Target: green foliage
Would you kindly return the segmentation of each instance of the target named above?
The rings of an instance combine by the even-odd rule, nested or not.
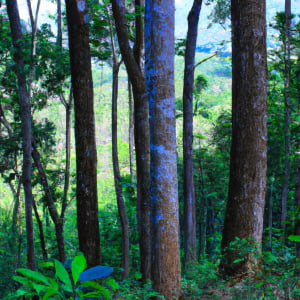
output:
[[[147,281],[147,283],[143,284],[135,279],[133,279],[129,278],[121,282],[120,287],[118,294],[121,296],[116,298],[119,299],[125,299],[123,298],[124,296],[126,300],[137,300],[144,299],[142,300],[159,299],[165,299],[164,297],[160,295],[152,288],[152,284],[151,281]]]
[[[78,255],[72,260],[71,269],[72,278],[61,262],[54,260],[54,263],[49,263],[43,265],[46,266],[54,266],[55,274],[45,276],[40,272],[22,268],[17,269],[17,272],[21,275],[13,276],[14,280],[20,283],[22,287],[18,289],[16,293],[12,298],[17,299],[24,296],[28,299],[31,299],[31,296],[38,296],[41,300],[54,299],[85,299],[89,297],[102,297],[105,299],[111,299],[113,294],[118,289],[118,285],[112,278],[103,279],[103,277],[112,271],[106,272],[104,276],[103,271],[93,273],[93,278],[99,281],[92,281],[94,280],[80,281],[79,279],[81,275],[90,270],[84,271],[86,267],[86,260],[83,255]],[[110,267],[101,267],[106,270]]]

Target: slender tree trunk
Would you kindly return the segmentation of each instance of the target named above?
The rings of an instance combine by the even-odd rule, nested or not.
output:
[[[297,178],[295,194],[295,198],[296,206],[298,210],[299,213],[300,209],[300,168],[298,168],[297,173]],[[300,236],[300,221],[299,216],[296,220],[295,227],[295,235],[296,235]],[[299,260],[300,258],[300,242],[296,242],[296,256]]]
[[[37,3],[35,17],[34,17],[30,0],[27,0],[27,5],[30,17],[31,25],[31,62],[29,68],[28,90],[28,91],[30,99],[31,98],[32,90],[32,85],[34,77],[34,71],[35,67],[34,65],[34,61],[36,54],[36,39],[37,27],[37,23],[39,11],[41,0],[38,0]]]
[[[267,139],[266,120],[266,88],[267,84],[266,49],[266,23],[265,16],[266,12],[265,1],[257,0],[231,0],[232,36],[232,141],[231,152],[229,193],[225,216],[222,244],[222,253],[221,270],[227,275],[257,272],[260,267],[261,250],[265,196],[267,157],[266,143]],[[252,251],[243,251],[243,244],[237,244],[233,247],[231,243],[235,241],[236,237],[252,247]]]
[[[58,47],[62,47],[62,11],[61,6],[62,8],[61,1],[62,0],[56,0],[57,6],[57,30],[56,45],[57,43]]]
[[[61,101],[65,108],[66,121],[65,134],[66,138],[65,143],[65,150],[66,154],[65,159],[65,168],[64,189],[62,203],[61,211],[60,215],[62,230],[63,231],[64,220],[65,212],[67,208],[68,202],[68,194],[70,182],[70,166],[71,146],[72,112],[72,107],[73,93],[72,84],[70,84],[70,87],[68,100],[66,100],[62,92],[59,96]],[[63,52],[62,51],[62,17],[61,0],[57,0],[57,35],[56,42],[58,49],[58,54]]]
[[[291,128],[290,130],[291,122],[291,117],[290,112],[291,108],[290,91],[289,93],[290,83],[290,45],[291,23],[291,0],[285,0],[285,15],[286,19],[285,28],[285,33],[284,50],[285,54],[284,58],[285,68],[284,73],[285,77],[284,86],[284,91],[285,123],[284,129],[285,139],[285,159],[284,180],[282,190],[282,196],[281,200],[282,206],[281,223],[283,231],[285,232],[286,225],[287,209],[287,200],[289,189],[290,167],[291,145]]]
[[[273,186],[271,183],[270,192],[269,202],[268,209],[268,219],[269,237],[269,251],[272,251],[272,245],[273,227]]]
[[[79,242],[80,249],[84,254],[87,260],[88,267],[99,265],[101,260],[100,251],[100,237],[98,215],[97,180],[97,160],[95,136],[95,130],[93,90],[93,84],[91,68],[91,59],[89,43],[88,14],[88,4],[86,0],[79,1],[73,0],[67,0],[66,3],[70,52],[72,85],[73,89],[75,116],[76,163],[77,173],[76,195],[77,197],[77,222]]]
[[[141,271],[143,281],[151,277],[151,245],[150,222],[150,204],[149,199],[150,177],[150,159],[149,120],[149,112],[145,80],[140,67],[136,61],[132,50],[129,43],[128,31],[126,25],[125,10],[124,3],[119,0],[112,0],[112,6],[115,22],[120,50],[125,64],[130,81],[132,85],[134,101],[134,122],[135,124],[134,131],[136,159],[137,194],[137,207],[141,211],[137,213],[140,218],[139,223],[140,235]]]
[[[202,4],[202,0],[194,0],[192,8],[188,16],[188,29],[186,46],[185,57],[184,82],[183,95],[183,151],[184,171],[183,178],[184,200],[184,243],[185,263],[186,265],[192,261],[196,261],[196,210],[195,199],[194,182],[193,159],[193,98],[194,76],[195,54],[196,45],[197,41],[199,17]]]
[[[163,2],[146,0],[145,23],[145,64],[147,89],[149,100],[150,123],[151,183],[150,189],[151,209],[152,247],[152,277],[154,288],[168,300],[180,298],[182,293],[181,288],[181,276],[179,250],[179,222],[176,149],[176,129],[175,106],[174,79],[174,15],[175,9],[173,0],[167,0]]]
[[[207,245],[206,246],[207,236],[207,200],[205,196],[206,195],[203,195],[201,200],[200,207],[200,230],[199,236],[200,234],[199,241],[199,253],[200,259],[203,259],[204,258],[206,253],[206,249]]]
[[[66,137],[65,142],[65,150],[66,154],[65,159],[65,167],[64,174],[65,172],[64,181],[64,188],[60,214],[61,226],[63,227],[65,214],[68,204],[68,194],[70,182],[70,166],[71,144],[71,132],[72,126],[71,128],[72,116],[72,108],[73,92],[72,85],[70,85],[69,96],[67,102],[63,94],[59,95],[61,102],[64,105],[66,113],[65,134]]]
[[[36,203],[37,202],[33,201],[33,206],[34,212],[38,226],[39,230],[40,242],[42,253],[43,259],[45,260],[49,259],[48,258],[46,247],[44,235],[43,226],[42,222],[39,216],[37,208]]]
[[[26,234],[27,236],[27,264],[30,269],[35,269],[34,248],[34,235],[32,213],[32,206],[33,198],[32,194],[31,171],[32,167],[31,152],[32,137],[31,118],[31,108],[25,73],[25,67],[24,56],[22,46],[22,42],[23,38],[22,33],[18,8],[17,1],[15,0],[6,1],[8,15],[10,23],[12,40],[15,51],[14,59],[17,66],[17,77],[20,106],[20,110],[22,129],[21,127],[22,135],[23,165],[22,172],[22,179],[25,195]]]
[[[129,238],[129,227],[128,220],[125,203],[123,195],[122,186],[122,180],[119,167],[118,150],[118,143],[117,141],[118,135],[117,131],[118,127],[117,125],[118,121],[117,109],[118,93],[118,78],[121,62],[119,62],[117,58],[116,47],[114,41],[113,30],[111,20],[109,20],[110,24],[110,31],[112,48],[113,62],[113,72],[112,95],[112,115],[111,119],[112,125],[112,156],[113,164],[114,182],[117,201],[118,211],[120,219],[122,231],[122,258],[123,278],[127,277],[129,270],[129,251],[130,247]]]
[[[19,180],[16,191],[15,190],[14,197],[14,204],[12,220],[12,229],[11,229],[13,237],[13,242],[16,243],[17,230],[19,222],[18,222],[20,211],[20,200],[21,184],[21,180],[22,179],[18,178]],[[16,244],[15,244],[11,246],[14,248]]]
[[[114,63],[113,70],[113,78],[112,101],[112,154],[113,162],[114,180],[118,209],[121,224],[122,232],[122,258],[123,278],[127,276],[129,272],[129,229],[127,213],[123,195],[122,186],[122,179],[120,174],[119,165],[118,153],[117,140],[117,109],[118,87],[118,75],[119,71],[120,63]]]
[[[68,194],[70,183],[70,168],[71,146],[71,133],[72,125],[71,127],[72,117],[72,109],[73,91],[72,86],[70,86],[69,97],[68,101],[63,101],[64,107],[65,105],[66,115],[66,126],[65,130],[66,134],[65,149],[66,153],[65,160],[66,158],[65,167],[64,189],[61,210],[60,217],[63,227],[65,212],[66,211],[68,204]],[[63,95],[60,96],[64,99]]]
[[[55,227],[55,230],[57,243],[59,255],[59,260],[64,263],[65,259],[64,239],[63,234],[63,222],[60,218],[56,207],[53,200],[50,188],[45,171],[41,163],[40,156],[40,155],[37,149],[37,146],[34,140],[32,138],[32,156],[34,160],[36,166],[38,170],[39,174],[46,198],[46,203],[49,210],[50,215]]]
[[[132,86],[128,77],[128,89],[129,109],[129,127],[128,131],[129,137],[129,154],[130,170],[131,180],[133,180],[134,176],[134,154],[133,156],[134,150],[134,108],[132,96]]]

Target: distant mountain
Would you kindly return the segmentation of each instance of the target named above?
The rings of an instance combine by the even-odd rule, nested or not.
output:
[[[220,24],[210,24],[211,21],[208,18],[213,8],[212,5],[207,5],[203,4],[200,16],[200,22],[198,31],[198,46],[196,50],[206,52],[213,52],[217,49],[221,48],[220,44],[224,41],[230,41],[230,31],[228,25],[226,31]],[[193,0],[176,0],[175,25],[175,34],[176,38],[185,38],[187,31],[187,16],[189,11],[192,6]],[[277,12],[284,10],[284,0],[267,0],[267,23],[269,24],[272,20]],[[292,12],[298,16],[300,13],[300,0],[292,0]],[[272,40],[271,36],[273,31],[269,31],[268,38],[268,45],[271,46]],[[230,51],[230,47],[228,44],[224,52]]]

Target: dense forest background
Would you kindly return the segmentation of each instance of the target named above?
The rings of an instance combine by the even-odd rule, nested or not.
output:
[[[174,74],[176,121],[176,145],[179,207],[181,278],[182,291],[187,299],[298,299],[300,295],[299,269],[300,247],[299,209],[300,203],[299,137],[300,133],[299,93],[300,71],[299,66],[300,4],[292,0],[292,15],[290,28],[287,32],[284,1],[267,1],[267,34],[268,89],[267,94],[268,162],[263,232],[262,254],[259,258],[260,271],[250,276],[243,271],[228,277],[220,273],[220,262],[223,258],[222,239],[230,174],[230,154],[232,131],[232,70],[231,33],[228,1],[208,1],[202,4],[195,57],[193,101],[193,156],[196,227],[196,258],[186,263],[185,230],[183,127],[184,109],[183,98],[187,17],[194,1],[177,1],[175,16],[175,63]],[[86,299],[78,290],[77,275],[92,263],[81,256],[77,227],[76,190],[76,147],[68,35],[65,8],[59,1],[40,2],[20,1],[22,41],[22,55],[25,59],[24,71],[30,96],[32,121],[32,179],[34,243],[34,269],[28,263],[28,247],[26,203],[21,181],[23,154],[21,132],[21,109],[19,102],[16,62],[6,5],[2,4],[0,15],[0,156],[0,299],[12,299],[39,295],[39,299],[78,299]],[[140,226],[137,208],[137,174],[133,136],[133,95],[125,59],[121,57],[112,9],[108,2],[89,1],[91,21],[89,25],[94,101],[95,135],[97,158],[96,174],[97,184],[98,219],[100,228],[101,262],[110,277],[87,286],[98,291],[96,295],[102,299],[149,299],[159,296],[160,289],[152,286],[140,269],[141,259],[139,239]],[[237,238],[229,245],[235,254],[235,265],[257,254],[248,238]],[[126,7],[127,25],[131,41],[135,42],[137,18],[142,13],[129,3]],[[117,110],[112,115],[114,88],[117,73]],[[127,234],[120,206],[126,206]],[[70,279],[58,261],[64,262],[64,268],[72,273]],[[124,246],[126,233],[128,237],[128,254]],[[63,250],[59,242],[60,233],[63,237]],[[112,136],[117,140],[117,151],[114,145]],[[24,277],[17,276],[17,268]],[[116,135],[111,135],[115,124]],[[117,152],[118,171],[115,166]],[[30,274],[27,268],[36,270]],[[74,276],[77,266],[80,272]]]

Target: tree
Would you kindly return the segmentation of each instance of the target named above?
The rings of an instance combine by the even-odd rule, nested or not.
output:
[[[139,55],[136,49],[135,56],[129,42],[129,33],[126,25],[127,23],[125,16],[125,9],[123,1],[112,0],[112,7],[118,39],[120,49],[132,87],[134,102],[134,133],[136,157],[137,197],[137,211],[140,235],[139,237],[141,261],[141,266],[142,280],[144,281],[151,277],[151,248],[150,225],[150,202],[149,198],[150,176],[150,162],[149,118],[149,112],[145,80],[139,63],[136,59]]]
[[[183,148],[184,170],[183,178],[184,186],[184,238],[185,260],[186,264],[196,259],[196,211],[195,198],[194,183],[193,160],[193,96],[194,76],[195,54],[196,45],[197,41],[199,17],[202,4],[202,0],[194,0],[192,8],[188,16],[188,29],[186,45],[185,58],[184,83],[183,94]]]
[[[100,240],[98,214],[97,181],[97,161],[95,137],[95,128],[93,98],[93,84],[91,68],[91,62],[89,42],[88,15],[88,6],[87,1],[83,1],[67,0],[66,5],[68,27],[71,70],[75,115],[76,164],[77,176],[76,190],[77,202],[77,224],[80,250],[84,253],[89,267],[95,266],[100,264]]]
[[[119,72],[122,61],[118,61],[116,46],[114,40],[114,36],[112,24],[111,20],[109,18],[110,26],[110,31],[112,51],[113,70],[112,93],[112,116],[111,120],[112,136],[112,153],[113,165],[114,181],[117,203],[120,220],[121,224],[122,232],[122,258],[123,278],[127,276],[129,272],[129,252],[130,248],[129,235],[129,227],[128,220],[122,187],[122,180],[120,172],[119,164],[118,151],[118,141],[117,143],[118,135],[118,108],[118,80]]]
[[[31,176],[32,168],[31,150],[32,144],[31,109],[29,93],[27,89],[27,82],[25,72],[25,56],[23,52],[22,45],[23,38],[20,21],[18,6],[16,0],[11,1],[6,1],[8,15],[10,22],[12,40],[15,51],[14,59],[17,67],[16,75],[17,74],[21,121],[23,159],[22,176],[22,183],[24,188],[25,196],[26,231],[27,241],[27,262],[30,269],[35,269],[34,248],[34,237],[33,228],[32,209],[33,201]]]
[[[150,189],[151,211],[152,249],[152,279],[156,290],[168,299],[179,299],[181,295],[181,278],[179,250],[179,230],[176,152],[176,132],[175,113],[174,80],[174,1],[170,0],[162,2],[147,0],[145,11],[145,69],[150,118],[150,147],[151,161],[150,170],[151,180]]]
[[[232,27],[232,137],[230,165],[230,177],[228,201],[226,209],[222,243],[222,250],[223,254],[221,268],[225,275],[254,272],[258,270],[260,260],[263,224],[263,217],[265,201],[266,171],[266,143],[267,139],[266,122],[266,40],[265,1],[251,0],[244,1],[238,0],[232,0],[231,5]],[[249,251],[239,247],[246,243],[251,248]]]
[[[291,65],[290,61],[291,57],[290,45],[291,33],[291,17],[292,19],[291,10],[291,0],[285,0],[285,25],[283,37],[284,57],[284,105],[285,109],[284,116],[285,151],[284,181],[282,188],[282,194],[281,201],[282,205],[281,220],[281,224],[284,231],[286,227],[287,207],[287,200],[289,189],[289,184],[291,164],[291,108],[290,85]]]

